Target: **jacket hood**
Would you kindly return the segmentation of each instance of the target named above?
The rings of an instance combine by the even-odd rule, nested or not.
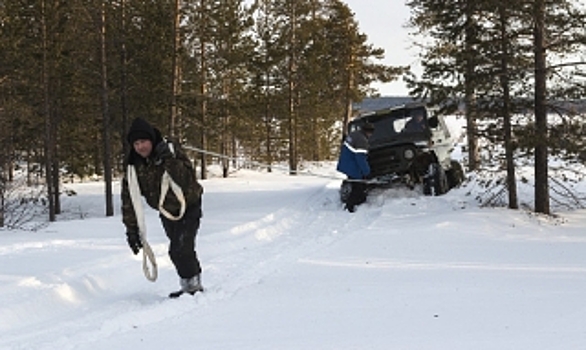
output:
[[[135,164],[139,160],[144,160],[141,156],[137,154],[133,147],[133,143],[137,140],[142,139],[147,139],[151,141],[153,145],[153,149],[157,144],[163,140],[161,132],[150,124],[144,119],[139,117],[134,119],[128,132],[127,136],[127,140],[130,145],[130,152],[127,161],[128,164]]]
[[[139,117],[134,119],[128,132],[127,137],[127,142],[131,145],[137,140],[142,139],[146,139],[150,140],[154,143],[156,135],[153,126],[143,119]]]

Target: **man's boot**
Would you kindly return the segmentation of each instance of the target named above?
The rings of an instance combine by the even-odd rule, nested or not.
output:
[[[197,292],[200,292],[204,290],[204,289],[201,283],[201,274],[198,274],[191,278],[181,278],[180,283],[182,291],[193,295]]]

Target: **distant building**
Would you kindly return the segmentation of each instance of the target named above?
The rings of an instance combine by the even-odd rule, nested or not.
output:
[[[399,97],[389,96],[391,97],[367,98],[360,102],[354,103],[353,107],[355,115],[358,115],[378,110],[390,108],[396,106],[403,105],[414,101],[414,99],[410,97]]]
[[[353,115],[356,116],[370,112],[402,105],[416,101],[415,99],[405,96],[387,96],[389,97],[366,98],[362,101],[353,104]],[[568,112],[581,114],[586,113],[586,100],[572,100],[568,101],[563,101],[549,102],[552,104]],[[464,113],[464,105],[460,104],[460,112]],[[531,100],[526,104],[531,107]]]

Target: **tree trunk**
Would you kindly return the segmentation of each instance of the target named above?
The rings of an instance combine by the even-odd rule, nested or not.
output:
[[[272,164],[273,160],[272,153],[272,139],[271,134],[272,130],[271,126],[270,107],[270,99],[268,95],[268,91],[266,91],[265,94],[264,112],[265,132],[266,139],[265,144],[266,152],[267,172],[272,172]],[[268,82],[267,85],[268,88]]]
[[[180,23],[181,13],[181,0],[175,0],[174,9],[173,34],[172,72],[171,87],[170,106],[169,135],[174,136],[176,135],[178,112],[177,96],[179,95],[180,85],[180,65],[179,58],[181,43]]]
[[[238,158],[237,145],[237,139],[235,135],[231,135],[231,139],[232,165],[235,170],[238,166],[237,160]]]
[[[346,89],[346,94],[344,104],[345,108],[343,124],[342,143],[343,143],[345,139],[348,134],[348,125],[352,116],[353,111],[352,107],[353,103],[351,96],[351,90],[354,83],[354,75],[353,70],[352,65],[348,69],[348,79]],[[351,55],[350,59],[351,61],[354,59]]]
[[[0,171],[0,228],[4,227],[5,225],[5,202],[6,194],[7,180],[5,176]]]
[[[288,66],[288,85],[289,123],[288,127],[289,147],[289,171],[290,175],[297,175],[297,120],[296,99],[297,87],[296,83],[297,75],[296,33],[297,23],[295,1],[290,3],[291,8],[290,17],[289,59]]]
[[[206,121],[207,107],[207,103],[206,98],[202,98],[201,110],[202,116],[201,114],[202,126],[200,129],[201,134],[200,135],[200,140],[202,150],[207,150],[207,138],[205,129]],[[206,153],[200,153],[201,179],[207,179],[207,170]],[[205,84],[202,87],[202,91],[206,91]]]
[[[127,102],[128,95],[127,72],[128,65],[126,41],[126,0],[121,0],[120,8],[121,14],[120,52],[121,68],[121,72],[120,83],[121,87],[120,98],[122,120],[121,127],[121,139],[123,154],[125,157],[128,153],[129,155],[130,147],[126,139],[128,119]]]
[[[511,119],[510,102],[509,71],[508,63],[509,55],[507,35],[508,24],[508,17],[506,11],[506,5],[503,1],[499,6],[501,26],[501,72],[500,79],[503,96],[503,104],[502,108],[503,112],[505,150],[507,177],[507,183],[509,206],[510,209],[518,209],[518,202],[516,180],[514,157],[514,150],[512,142],[512,132]]]
[[[550,214],[548,176],[548,147],[546,96],[546,50],[544,46],[545,10],[545,4],[544,0],[536,0],[534,6],[534,43],[535,85],[534,89],[535,95],[534,107],[535,111],[536,144],[535,149],[535,211],[539,213]]]
[[[465,75],[465,112],[467,127],[468,151],[468,167],[469,171],[474,171],[478,169],[480,161],[478,145],[477,118],[477,114],[474,82],[474,73],[475,65],[472,58],[474,55],[474,49],[472,46],[472,40],[474,37],[472,26],[473,11],[472,2],[475,0],[466,0],[466,15],[465,38],[466,52]]]
[[[347,79],[345,88],[344,105],[345,110],[344,113],[343,127],[341,145],[345,139],[348,134],[348,125],[352,117],[353,109],[352,107],[353,103],[351,92],[355,84],[355,61],[356,59],[354,51],[354,46],[351,45],[349,57],[345,58],[348,59],[348,64],[346,68]]]
[[[223,155],[228,156],[229,152],[229,145],[230,139],[229,134],[230,112],[225,103],[222,109],[221,132],[220,140],[221,144],[221,149],[220,153]],[[230,162],[229,158],[225,157],[221,158],[222,170],[222,175],[224,179],[228,177]],[[230,100],[231,89],[230,88],[228,79],[224,79],[223,88],[223,95],[227,102]]]
[[[114,215],[112,190],[112,176],[111,155],[110,132],[110,124],[109,97],[107,65],[106,46],[106,12],[105,1],[102,1],[101,7],[100,24],[100,47],[101,81],[102,123],[103,160],[106,204],[106,216],[109,217]]]
[[[312,141],[315,143],[310,151],[311,153],[311,160],[315,162],[319,162],[321,155],[321,148],[320,137],[318,129],[318,113],[312,113],[308,118],[310,121],[310,133],[312,136]]]
[[[207,53],[207,40],[205,31],[208,21],[208,15],[207,11],[206,0],[200,0],[200,12],[202,17],[200,27],[202,32],[200,35],[200,97],[201,100],[200,109],[201,116],[200,137],[201,148],[205,151],[207,148],[207,129],[208,97],[208,79],[207,70],[208,68],[206,55]],[[200,153],[201,179],[207,179],[207,162],[205,153]]]
[[[57,138],[54,132],[52,137],[53,141],[53,164],[52,168],[53,172],[52,181],[53,181],[54,209],[56,215],[61,214],[60,189],[60,175],[59,156],[56,145],[57,143]],[[52,122],[54,131],[56,128],[55,126],[56,122],[54,121]]]
[[[43,94],[43,113],[45,121],[45,138],[44,142],[45,150],[45,169],[49,215],[49,221],[53,223],[56,219],[54,199],[54,189],[52,165],[53,165],[53,157],[54,141],[52,138],[52,126],[50,102],[49,71],[48,56],[49,45],[48,41],[47,8],[46,0],[42,0],[41,4],[42,50],[42,74],[41,74]]]
[[[264,103],[264,111],[265,141],[265,147],[267,168],[267,172],[271,173],[272,171],[273,154],[272,143],[272,134],[271,95],[271,75],[269,65],[269,55],[271,44],[270,40],[265,40],[264,43],[265,50],[264,57],[264,89],[263,93]],[[269,22],[268,17],[265,13],[264,19],[264,24],[265,28],[269,28]],[[268,13],[268,2],[263,3],[264,8],[263,11]]]
[[[5,225],[5,183],[3,182],[4,183],[0,183],[1,188],[0,191],[0,228],[3,228]]]

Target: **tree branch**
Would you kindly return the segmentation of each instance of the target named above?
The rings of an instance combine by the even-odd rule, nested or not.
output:
[[[586,62],[584,61],[578,61],[576,62],[570,62],[553,65],[549,66],[548,69],[554,69],[563,67],[574,66],[586,65]]]

